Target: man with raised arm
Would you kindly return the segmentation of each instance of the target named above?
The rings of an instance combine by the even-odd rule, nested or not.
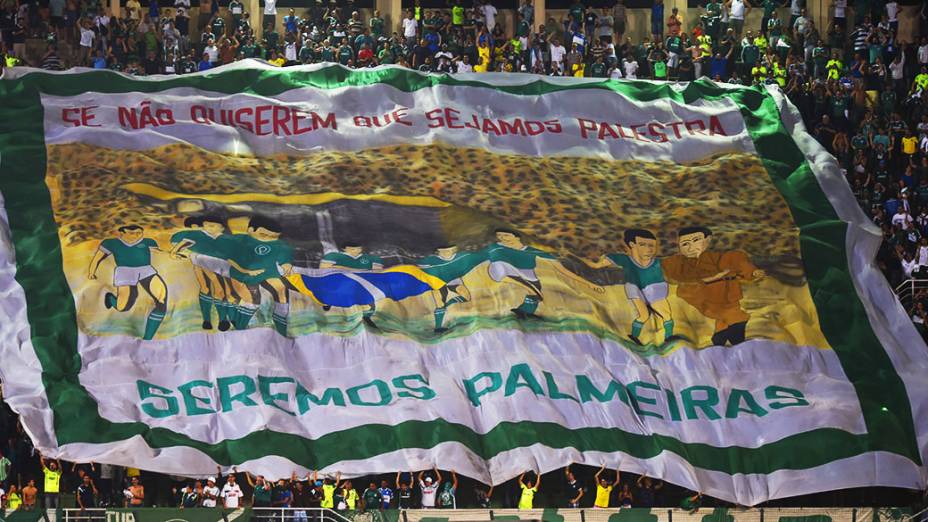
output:
[[[579,483],[568,465],[565,469],[565,475],[567,482],[567,486],[566,491],[568,499],[568,507],[573,508],[579,508],[579,504],[585,492],[584,488]]]
[[[523,510],[533,509],[534,496],[539,491],[541,479],[540,473],[535,472],[535,481],[525,482],[525,473],[522,473],[518,479],[519,485],[522,491],[518,505],[518,509]]]
[[[434,480],[431,476],[424,476],[425,471],[420,471],[418,475],[418,482],[421,493],[421,507],[424,509],[430,509],[435,507],[437,492],[442,479],[441,474],[436,467],[432,469],[436,477]]]

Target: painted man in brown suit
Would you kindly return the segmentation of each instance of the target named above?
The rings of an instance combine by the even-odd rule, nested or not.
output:
[[[715,331],[712,337],[713,345],[723,346],[727,343],[734,345],[744,341],[746,326],[749,316],[742,308],[740,302],[743,296],[740,283],[754,281],[765,276],[765,272],[754,265],[743,251],[709,252],[712,232],[707,227],[685,227],[678,231],[678,244],[680,253],[661,260],[666,278],[677,285],[677,296],[695,308],[706,317],[715,320]]]

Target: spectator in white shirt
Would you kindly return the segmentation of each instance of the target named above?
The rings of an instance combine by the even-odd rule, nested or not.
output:
[[[919,266],[928,266],[928,237],[922,237],[917,251],[917,255],[916,259]]]
[[[561,45],[558,39],[554,39],[550,45],[551,66],[553,74],[563,75],[563,61],[567,52],[565,47]]]
[[[921,39],[920,45],[917,50],[917,58],[920,66],[924,66],[928,65],[928,36],[923,36]]]
[[[110,13],[111,13],[110,8],[106,8],[106,10],[103,14],[97,15],[94,19],[94,24],[96,27],[96,33],[102,40],[102,47],[107,47],[107,38],[109,34],[109,26],[111,18]]]
[[[498,12],[496,8],[488,2],[479,8],[482,13],[485,21],[485,25],[488,31],[492,33],[493,30],[496,25],[495,18]]]
[[[896,34],[898,30],[898,14],[899,8],[898,4],[895,0],[891,0],[885,4],[886,12],[892,34]]]
[[[465,54],[462,58],[456,61],[456,73],[468,73],[473,72],[473,66],[469,62],[469,56]]]
[[[214,66],[218,65],[219,59],[219,51],[213,39],[209,39],[207,45],[204,49],[204,54],[208,55],[208,61]]]
[[[216,507],[220,492],[219,488],[215,484],[215,477],[209,477],[206,479],[207,485],[203,489],[203,496],[202,505],[203,507],[212,508]]]
[[[235,474],[229,474],[227,478],[227,483],[222,487],[221,496],[224,501],[224,507],[228,509],[237,509],[240,504],[240,499],[244,496],[240,486],[236,483]]]
[[[90,27],[90,22],[83,18],[78,22],[80,30],[80,65],[89,65],[89,60],[91,55],[91,51],[93,47],[95,33],[93,31]]]
[[[284,52],[284,56],[288,66],[292,62],[296,62],[298,50],[297,45],[295,41],[290,41],[285,44]]]
[[[833,5],[834,13],[833,11],[834,23],[840,25],[842,28],[845,27],[846,12],[847,6],[847,0],[834,0]]]
[[[908,223],[912,223],[913,219],[911,215],[906,212],[902,205],[900,205],[895,215],[893,216],[891,221],[893,226],[899,226],[904,229]]]
[[[264,14],[263,25],[265,28],[269,23],[271,26],[276,28],[276,17],[277,13],[276,4],[277,0],[264,0],[265,4],[263,14]]]
[[[417,28],[418,24],[415,18],[414,14],[412,10],[407,10],[406,17],[402,20],[403,31],[404,37],[408,39],[411,38],[415,38],[417,34]]]
[[[424,471],[420,471],[418,475],[418,479],[421,495],[422,508],[426,509],[435,507],[436,497],[439,486],[441,483],[441,475],[436,467],[433,471],[437,475],[435,480],[430,476],[423,478]]]
[[[903,260],[902,258],[901,263],[906,280],[907,279],[911,278],[912,274],[918,266],[918,264],[915,259],[913,259],[911,252],[906,251],[903,255]]]
[[[629,53],[623,60],[624,75],[626,79],[637,79],[637,73],[639,65],[636,59]]]
[[[888,67],[890,71],[893,82],[902,81],[904,78],[905,52],[900,52],[890,63]]]

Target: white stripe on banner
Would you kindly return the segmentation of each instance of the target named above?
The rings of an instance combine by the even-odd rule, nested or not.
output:
[[[588,156],[618,159],[670,160],[679,163],[700,160],[718,153],[755,150],[735,102],[725,98],[682,104],[665,98],[639,103],[609,90],[561,91],[545,94],[545,103],[539,103],[532,97],[473,87],[440,85],[407,93],[384,83],[331,89],[297,88],[272,98],[249,94],[228,95],[187,88],[168,89],[153,97],[139,92],[114,94],[86,93],[71,97],[44,95],[46,140],[50,144],[81,142],[106,147],[119,143],[122,148],[137,150],[184,142],[222,153],[263,156],[277,154],[302,155],[323,150],[347,151],[402,144],[440,142],[462,147],[478,147],[497,152],[535,156],[552,155]],[[133,130],[129,112],[140,118],[142,108],[156,113],[170,110],[173,124],[151,124]],[[93,127],[72,125],[74,107],[93,107]],[[488,118],[499,128],[501,119],[514,127],[518,118],[522,125],[502,135],[483,131]],[[382,128],[362,123],[377,117]],[[610,107],[606,119],[601,107]],[[389,114],[395,123],[383,123]]]

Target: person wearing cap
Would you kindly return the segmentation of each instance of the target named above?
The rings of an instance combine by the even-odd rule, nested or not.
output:
[[[322,499],[320,505],[322,508],[335,509],[334,496],[335,492],[338,488],[342,473],[338,472],[334,481],[328,475],[324,478],[320,485],[322,492]],[[320,483],[318,476],[318,471],[314,471],[313,480],[318,486]]]
[[[430,509],[435,507],[437,491],[442,479],[442,477],[436,466],[433,470],[436,476],[433,482],[432,476],[424,477],[425,471],[419,471],[418,478],[419,486],[421,493],[421,507],[424,509]]]
[[[217,505],[217,499],[220,495],[220,491],[216,484],[216,478],[211,476],[212,477],[207,477],[206,481],[207,485],[203,490],[202,504],[201,505],[206,508],[215,508]]]
[[[307,490],[308,490],[307,497],[306,507],[311,508],[321,508],[321,504],[323,499],[322,486],[322,481],[315,481],[309,480]],[[310,479],[309,474],[306,479]]]

